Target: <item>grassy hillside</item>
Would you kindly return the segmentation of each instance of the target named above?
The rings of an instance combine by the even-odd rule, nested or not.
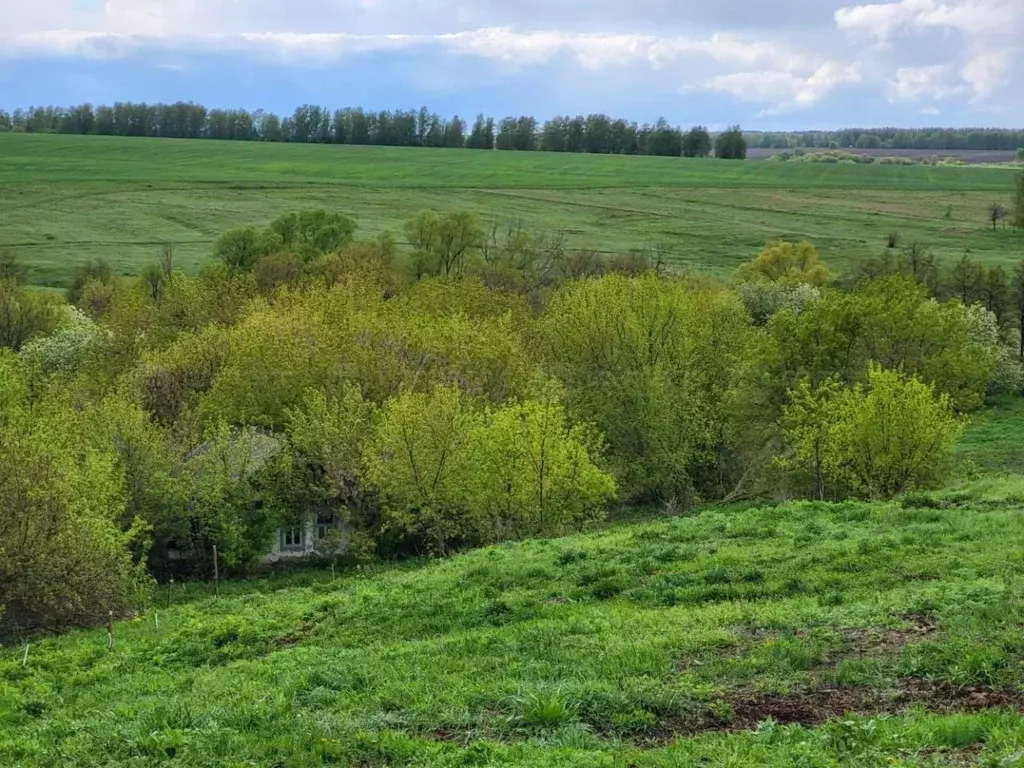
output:
[[[502,546],[436,562],[358,572],[335,580],[317,572],[230,586],[222,599],[200,598],[155,612],[116,626],[117,650],[108,654],[103,631],[76,633],[32,644],[24,666],[22,648],[0,654],[0,764],[7,766],[469,766],[891,766],[1018,765],[1024,722],[1012,710],[1024,703],[1024,560],[1021,556],[1024,481],[983,481],[966,491],[923,495],[888,504],[799,504],[728,509],[570,538]]]
[[[1009,199],[1013,174],[999,168],[828,165],[533,153],[508,153],[418,149],[0,134],[0,248],[8,246],[32,265],[34,283],[62,285],[78,261],[103,256],[127,274],[156,259],[162,242],[176,243],[179,265],[193,271],[208,259],[214,237],[233,226],[264,223],[284,211],[321,206],[354,214],[364,235],[402,228],[401,223],[425,207],[474,209],[490,220],[518,218],[535,230],[564,233],[571,245],[613,252],[656,244],[666,246],[676,263],[726,274],[772,237],[807,237],[816,241],[826,259],[841,270],[860,257],[876,253],[889,230],[900,230],[905,242],[920,240],[950,259],[967,249],[988,263],[1009,262],[1020,254],[1021,238],[1010,230],[987,230],[985,210],[992,201]]]

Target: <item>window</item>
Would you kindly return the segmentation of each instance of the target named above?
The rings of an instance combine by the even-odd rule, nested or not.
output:
[[[322,541],[328,536],[331,531],[336,529],[335,518],[333,514],[320,514],[317,519],[316,537],[318,541]]]
[[[280,535],[281,537],[281,550],[295,550],[304,548],[304,538],[301,526],[289,526],[281,529]]]

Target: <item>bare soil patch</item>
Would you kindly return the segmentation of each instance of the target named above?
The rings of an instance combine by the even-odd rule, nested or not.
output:
[[[714,709],[732,709],[732,717],[717,717],[710,714],[697,719],[669,718],[661,722],[656,730],[646,735],[645,741],[663,744],[677,738],[712,732],[739,732],[753,729],[768,719],[783,725],[796,724],[807,727],[815,727],[848,714],[856,714],[869,716],[898,714],[916,706],[938,713],[974,712],[992,709],[1008,708],[1024,712],[1024,695],[1017,691],[996,689],[975,685],[957,686],[947,682],[912,678],[901,680],[893,691],[860,687],[839,687],[808,689],[782,693],[751,694],[737,693],[722,699]]]

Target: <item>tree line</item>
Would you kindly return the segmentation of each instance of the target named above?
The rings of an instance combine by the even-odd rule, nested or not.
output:
[[[906,149],[929,150],[1013,151],[1024,148],[1024,129],[978,128],[936,128],[914,129],[890,128],[850,128],[834,131],[763,132],[747,135],[751,146],[766,149],[786,149],[809,148],[832,149]]]
[[[746,139],[737,125],[713,137],[703,125],[684,131],[661,118],[654,124],[639,124],[601,114],[556,117],[542,124],[528,115],[497,120],[479,114],[472,125],[458,116],[447,119],[427,109],[369,112],[359,108],[329,109],[313,105],[300,106],[287,118],[262,110],[210,110],[198,104],[181,102],[172,104],[116,103],[112,106],[37,107],[8,113],[0,109],[0,131],[43,133],[307,143],[591,153],[701,157],[712,155],[737,160],[746,157]]]
[[[280,216],[266,225],[225,232],[215,243],[212,262],[195,277],[176,270],[171,244],[137,276],[119,277],[103,260],[82,263],[63,298],[25,286],[25,267],[10,253],[0,255],[0,581],[0,635],[93,623],[144,603],[156,579],[211,576],[216,545],[221,574],[245,573],[258,562],[278,528],[329,515],[346,525],[348,562],[448,552],[510,539],[578,530],[621,506],[655,508],[671,513],[718,501],[764,498],[883,498],[945,483],[956,470],[951,451],[967,414],[996,393],[1019,393],[1024,385],[1024,262],[1008,271],[965,258],[943,269],[920,245],[892,242],[848,277],[836,279],[811,243],[771,242],[725,282],[671,271],[659,252],[641,249],[610,256],[568,248],[563,240],[514,222],[488,224],[467,211],[424,211],[407,221],[402,232],[412,251],[399,253],[393,234],[359,240],[357,221],[338,211],[308,210]]]

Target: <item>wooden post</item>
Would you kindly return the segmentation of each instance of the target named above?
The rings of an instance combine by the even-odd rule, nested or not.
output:
[[[169,581],[168,588],[167,607],[170,608],[172,603],[172,593],[174,585],[174,580],[172,576]]]
[[[108,628],[108,651],[113,651],[115,647],[114,628],[114,616],[113,611],[110,611],[108,617],[107,630]]]
[[[22,667],[26,667],[29,652],[29,648],[30,644],[26,643],[23,659]]]
[[[219,598],[219,578],[218,555],[218,550],[217,545],[213,545],[214,576],[215,586],[215,596]]]
[[[159,630],[159,617],[158,612],[155,612],[154,615],[155,622],[155,626],[156,630]]]

